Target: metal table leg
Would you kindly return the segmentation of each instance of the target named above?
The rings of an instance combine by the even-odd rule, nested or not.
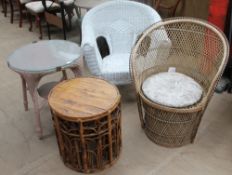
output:
[[[40,114],[40,109],[38,99],[39,95],[38,94],[37,89],[39,82],[43,75],[39,74],[24,74],[20,76],[22,76],[24,80],[23,81],[23,89],[24,100],[26,99],[25,96],[25,82],[27,86],[27,87],[32,99],[33,103],[34,110],[35,114],[35,125],[37,134],[40,140],[41,139],[42,139],[43,134],[41,125]]]

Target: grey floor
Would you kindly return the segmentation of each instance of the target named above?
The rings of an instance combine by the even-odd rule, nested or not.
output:
[[[151,142],[145,135],[140,126],[135,99],[131,87],[119,87],[123,97],[122,109],[123,115],[122,125],[123,139],[123,145],[121,155],[118,161],[110,168],[103,171],[97,174],[118,175],[193,175],[199,174],[210,175],[232,175],[232,95],[226,94],[215,94],[204,116],[201,124],[194,144],[189,145],[179,148],[170,149],[159,146]],[[41,112],[41,116],[45,137],[43,140],[38,140],[34,128],[34,115],[32,105],[30,100],[29,111],[25,112],[23,106],[20,77],[17,74],[7,68],[6,62],[7,56],[17,48],[36,40],[38,40],[38,28],[33,32],[28,32],[28,22],[23,23],[23,28],[19,28],[17,17],[14,24],[9,24],[10,18],[4,18],[0,13],[0,98],[0,175],[74,175],[79,173],[75,172],[64,166],[59,156],[57,145],[50,114],[48,106],[44,107]],[[72,34],[71,40],[78,42],[78,32],[74,31]],[[48,81],[58,77],[60,75],[53,75],[45,78],[43,81]]]

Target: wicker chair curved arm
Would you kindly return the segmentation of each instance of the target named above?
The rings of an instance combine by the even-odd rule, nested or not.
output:
[[[155,26],[162,25],[162,21],[158,21],[160,22],[155,23],[148,28],[141,34],[133,48],[130,57],[130,73],[133,80],[135,86],[136,92],[140,92],[140,90],[141,84],[143,79],[139,79],[141,78],[140,76],[144,70],[145,66],[153,65],[148,62],[146,63],[149,65],[142,65],[146,62],[136,62],[136,58],[140,57],[140,59],[145,59],[148,55],[148,54],[152,49],[156,49],[161,48],[166,50],[165,53],[155,52],[153,56],[153,58],[159,57],[166,58],[168,57],[171,47],[172,44],[170,39],[169,39],[167,34],[165,31],[161,31],[156,34],[152,36],[148,36],[148,32],[149,34]],[[135,68],[135,65],[137,65],[140,69]],[[155,41],[152,41],[153,37],[155,38]]]
[[[86,62],[87,66],[92,74],[96,76],[100,76],[101,75],[102,59],[102,58],[99,51],[97,46],[95,33],[93,29],[89,23],[89,20],[84,18],[83,22],[82,23],[82,39],[81,46],[83,51],[84,57],[84,61]]]

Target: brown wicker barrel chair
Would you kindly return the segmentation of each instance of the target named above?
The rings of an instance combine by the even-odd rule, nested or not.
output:
[[[150,140],[160,145],[168,147],[178,147],[189,143],[193,143],[202,117],[207,106],[214,92],[215,87],[222,74],[228,59],[229,50],[227,40],[222,32],[218,28],[207,22],[202,20],[190,18],[170,18],[155,24],[154,24],[145,31],[143,33],[133,48],[130,60],[130,69],[136,92],[138,109],[142,127]],[[174,67],[176,71],[190,77],[199,84],[202,89],[202,94],[200,100],[190,106],[182,107],[172,107],[160,104],[153,101],[144,94],[142,88],[143,82],[152,75],[155,75],[161,72],[169,72],[167,71]]]

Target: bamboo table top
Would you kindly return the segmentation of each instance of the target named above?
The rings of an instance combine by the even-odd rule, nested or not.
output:
[[[102,116],[110,112],[117,106],[120,101],[120,94],[117,88],[113,85],[109,83],[104,80],[95,78],[85,78],[81,77],[83,78],[78,78],[65,81],[55,86],[51,91],[49,95],[48,100],[50,106],[56,114],[57,114],[61,117],[67,120],[71,120],[72,121],[94,119]]]

